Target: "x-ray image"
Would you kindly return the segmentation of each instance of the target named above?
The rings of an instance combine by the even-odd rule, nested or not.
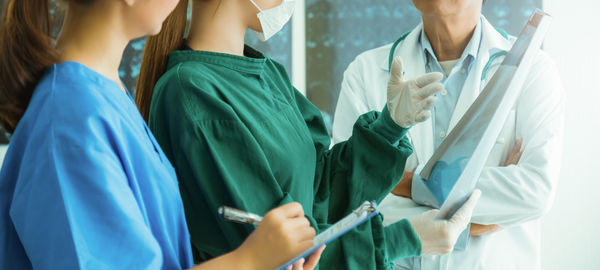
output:
[[[437,200],[436,206],[440,208],[439,218],[448,218],[464,203],[475,187],[488,156],[492,149],[504,123],[520,92],[525,78],[540,47],[550,22],[550,16],[540,11],[536,11],[532,16],[512,48],[489,83],[424,167],[416,176],[424,180],[429,190]],[[461,243],[468,243],[460,240],[456,248],[461,248]],[[463,241],[469,236],[465,232]]]

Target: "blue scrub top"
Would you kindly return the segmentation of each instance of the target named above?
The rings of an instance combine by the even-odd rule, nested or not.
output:
[[[0,269],[181,269],[193,266],[189,236],[175,172],[143,120],[131,98],[114,82],[78,63],[66,62],[52,66],[38,84],[28,108],[13,135],[0,175]]]

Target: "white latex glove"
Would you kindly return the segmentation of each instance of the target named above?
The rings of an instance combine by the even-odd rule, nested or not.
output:
[[[413,229],[421,241],[422,249],[422,254],[437,255],[442,255],[450,253],[453,249],[459,236],[467,227],[469,223],[474,209],[481,195],[481,190],[475,190],[461,208],[457,210],[455,214],[448,220],[436,218],[439,210],[431,210],[417,216],[408,219]]]
[[[391,72],[387,90],[387,103],[390,114],[395,123],[404,128],[408,128],[414,124],[427,120],[431,115],[430,110],[436,99],[434,95],[441,91],[444,87],[440,82],[443,78],[442,74],[438,72],[430,73],[420,76],[414,80],[408,81],[403,81],[403,70],[401,58],[398,55],[394,60],[391,68]]]

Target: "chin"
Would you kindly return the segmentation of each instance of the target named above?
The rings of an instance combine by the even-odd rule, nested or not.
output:
[[[413,0],[413,3],[416,8],[423,14],[443,14],[444,12],[444,8],[445,4],[444,1],[432,0],[425,1],[421,0]]]
[[[160,32],[162,28],[162,25],[161,25],[157,27],[154,27],[156,28],[150,30],[147,34],[151,36],[156,35],[158,35]]]
[[[257,24],[252,24],[247,27],[251,30],[253,30],[258,32],[262,32],[262,27],[260,23],[255,23]]]

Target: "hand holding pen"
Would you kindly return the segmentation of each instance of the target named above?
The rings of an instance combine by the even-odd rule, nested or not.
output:
[[[238,223],[258,224],[256,229],[244,242],[236,251],[237,252],[254,259],[248,261],[256,262],[256,265],[249,266],[248,269],[275,269],[313,246],[313,240],[316,234],[315,229],[311,227],[309,222],[304,215],[302,207],[299,203],[291,203],[272,210],[263,217],[228,207],[220,207],[219,214],[226,220]],[[303,258],[292,266],[294,270],[312,270],[319,261],[323,248],[309,256],[305,262]]]

